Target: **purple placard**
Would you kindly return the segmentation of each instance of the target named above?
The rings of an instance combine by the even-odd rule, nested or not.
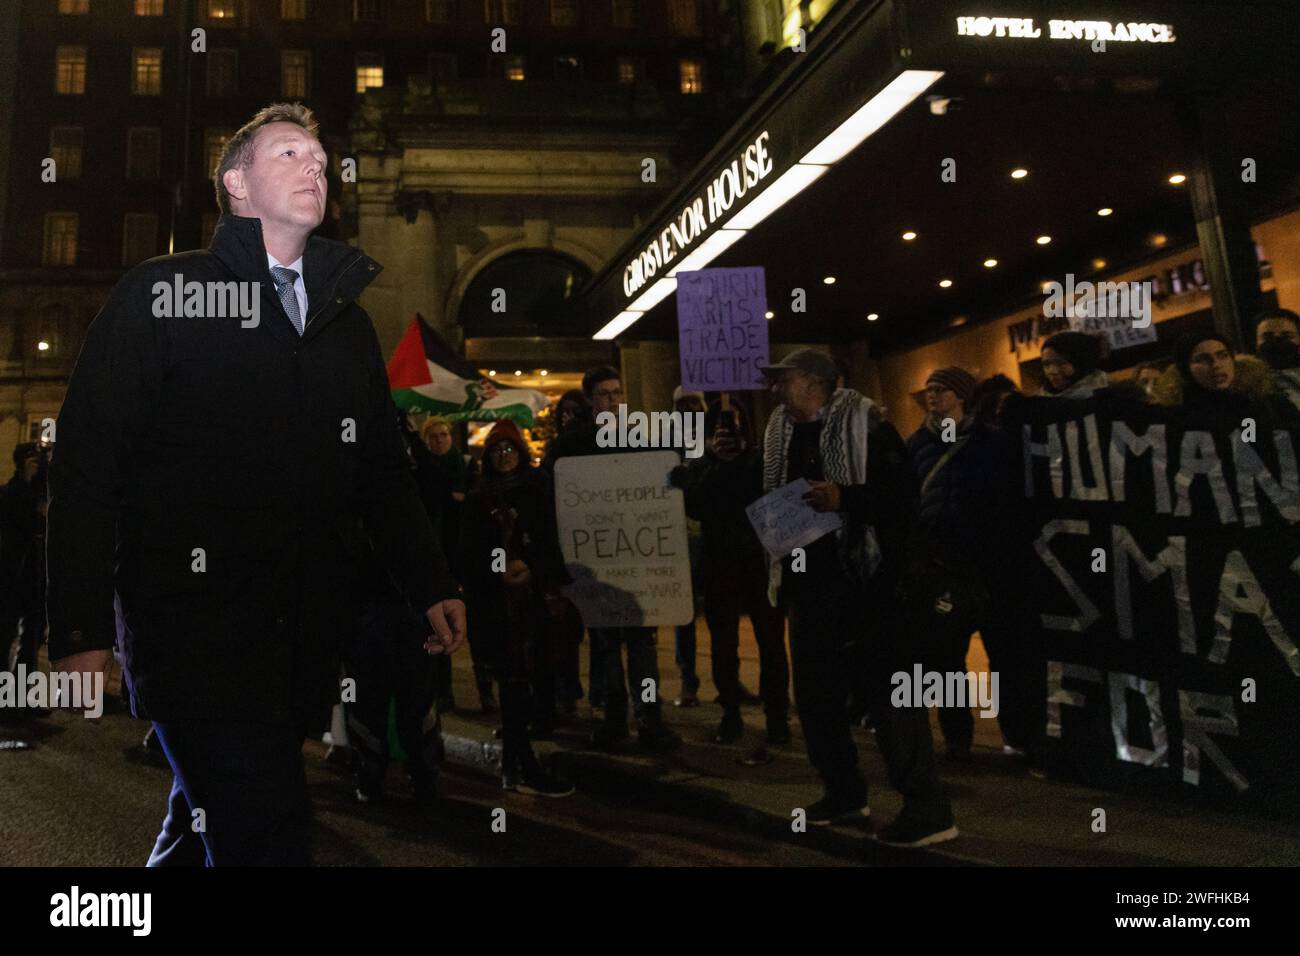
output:
[[[682,386],[689,391],[756,390],[766,387],[759,367],[768,364],[769,351],[764,268],[758,267],[719,268],[678,273],[676,294]]]

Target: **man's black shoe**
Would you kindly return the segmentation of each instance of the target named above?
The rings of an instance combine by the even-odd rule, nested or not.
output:
[[[739,710],[725,713],[716,732],[713,737],[713,742],[719,744],[727,744],[740,740],[744,734],[744,725]]]
[[[638,745],[642,750],[653,753],[663,753],[678,749],[682,743],[681,736],[659,723],[640,727],[638,735]]]
[[[604,722],[593,733],[591,737],[591,745],[599,749],[612,749],[629,739],[630,735],[625,725],[621,726],[617,723]]]
[[[907,848],[918,848],[946,842],[955,838],[959,835],[951,816],[937,822],[910,816],[904,811],[892,822],[875,834],[875,840],[891,846]]]
[[[815,826],[826,826],[839,822],[846,822],[870,817],[870,809],[866,798],[847,800],[827,795],[806,808],[807,824]]]

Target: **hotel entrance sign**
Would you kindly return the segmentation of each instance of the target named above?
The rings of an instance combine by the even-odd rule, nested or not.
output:
[[[1160,43],[1173,43],[1176,39],[1173,26],[1169,24],[1142,22],[1122,22],[1083,20],[1049,19],[1047,23],[1047,38],[1053,40]],[[955,17],[958,37],[982,37],[1038,39],[1044,36],[1042,27],[1032,18],[973,16]]]

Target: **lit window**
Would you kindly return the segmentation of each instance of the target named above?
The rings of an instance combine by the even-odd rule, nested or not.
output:
[[[490,24],[515,24],[519,22],[520,16],[520,0],[484,0],[485,6],[485,21]]]
[[[86,48],[82,46],[61,46],[56,48],[55,92],[59,94],[82,95],[85,91],[87,62],[86,61]]]
[[[136,127],[128,130],[127,145],[127,158],[126,179],[131,180],[157,180],[160,176],[161,129],[154,127]]]
[[[641,78],[641,67],[638,58],[628,57],[619,57],[617,63],[617,79],[620,84],[636,84]]]
[[[638,0],[612,0],[611,8],[612,24],[615,28],[626,29],[634,28],[637,24],[639,17]]]
[[[432,81],[436,83],[454,80],[458,77],[458,59],[456,54],[446,53],[431,53],[429,57],[429,74]]]
[[[696,0],[668,0],[668,9],[670,30],[674,35],[694,37],[700,35],[700,28],[698,14],[698,6]]]
[[[132,93],[136,95],[160,95],[162,74],[162,48],[140,48],[133,51]]]
[[[426,18],[429,23],[444,24],[453,22],[455,18],[455,0],[426,0]]]
[[[582,78],[582,61],[576,56],[567,55],[554,58],[554,74],[556,79],[563,80],[577,80]]]
[[[45,214],[44,223],[44,235],[42,263],[46,266],[75,266],[78,236],[78,214],[74,212],[54,212]]]
[[[680,91],[684,94],[698,94],[704,92],[703,65],[702,61],[695,59],[680,60],[679,66],[680,80]]]
[[[55,127],[51,130],[50,143],[50,156],[55,162],[55,172],[59,180],[75,180],[80,178],[82,167],[83,127]]]
[[[134,14],[137,16],[164,16],[164,0],[134,0]]]
[[[281,92],[284,97],[301,99],[309,96],[311,55],[308,51],[285,50],[281,56]]]
[[[526,62],[523,56],[510,56],[505,58],[503,64],[504,76],[507,80],[516,81],[522,81],[526,79]]]
[[[81,15],[89,13],[89,0],[58,0],[58,14]]]
[[[214,175],[219,165],[225,144],[233,134],[231,130],[222,130],[210,129],[205,132],[205,151],[208,175]]]
[[[238,51],[234,49],[213,49],[206,56],[207,69],[206,92],[208,97],[216,98],[231,96],[236,93],[238,78]]]
[[[234,21],[238,16],[238,0],[207,0],[207,17],[212,20],[223,21]]]
[[[157,254],[158,216],[152,213],[127,213],[124,218],[123,249],[122,266],[132,266]]]
[[[305,20],[307,17],[307,0],[281,0],[280,9],[280,18],[283,20]]]
[[[370,88],[382,88],[384,84],[384,71],[382,54],[370,53],[358,53],[356,60],[356,89],[357,93],[363,93]]]
[[[358,21],[377,21],[383,19],[383,7],[382,0],[354,0],[354,19]]]
[[[578,22],[578,10],[576,0],[551,0],[550,5],[552,26],[575,26]]]

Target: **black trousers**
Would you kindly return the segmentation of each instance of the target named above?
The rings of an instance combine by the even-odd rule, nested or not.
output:
[[[536,765],[536,759],[531,747],[528,730],[529,720],[539,718],[539,712],[554,713],[554,677],[550,665],[544,606],[532,587],[502,588],[498,594],[470,594],[471,641],[477,641],[479,657],[490,677],[495,678],[499,686],[502,727],[502,761],[505,768]],[[542,694],[535,697],[535,684],[540,681],[543,685]]]
[[[785,614],[782,608],[772,608],[767,597],[767,570],[764,557],[758,556],[755,560],[743,562],[721,560],[706,564],[705,615],[711,638],[712,678],[719,694],[719,702],[725,710],[733,711],[740,706],[739,651],[739,624],[742,611],[750,617],[760,656],[760,693],[769,725],[785,723],[788,718],[789,668],[785,643]]]
[[[44,589],[25,584],[0,589],[0,672],[7,669],[12,647],[16,639],[18,647],[14,665],[25,664],[29,673],[34,671],[38,665],[39,648],[45,641],[46,622]]]
[[[167,815],[148,862],[148,866],[306,866],[311,864],[311,809],[302,757],[303,730],[294,726],[224,721],[180,720],[153,723],[174,774]]]
[[[887,767],[890,785],[904,796],[904,812],[946,825],[951,819],[951,808],[938,780],[927,713],[924,708],[897,708],[891,705],[891,675],[899,668],[899,611],[887,601],[873,601],[864,589],[851,583],[837,566],[807,571],[805,577],[784,589],[789,614],[794,693],[811,763],[820,775],[828,795],[848,801],[866,799],[867,784],[858,766],[858,753],[852,738],[848,699],[858,671],[876,730],[876,740]]]
[[[401,601],[366,602],[359,608],[358,623],[344,652],[345,675],[355,681],[355,701],[344,701],[349,743],[353,751],[358,784],[363,790],[374,791],[382,785],[389,761],[388,728],[390,701],[395,701],[397,738],[407,757],[407,769],[412,782],[418,786],[431,782],[442,762],[443,748],[436,704],[442,673],[437,659],[424,650],[423,643],[429,628],[423,618]]]

